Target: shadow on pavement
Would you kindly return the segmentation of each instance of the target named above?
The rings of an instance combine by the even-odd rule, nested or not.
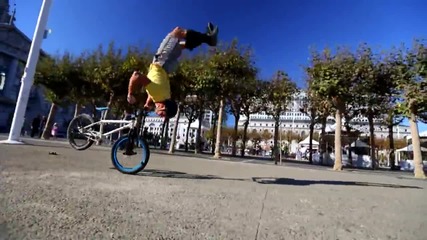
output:
[[[162,170],[150,169],[146,169],[136,175],[139,176],[159,177],[164,178],[176,178],[187,179],[208,180],[221,180],[242,181],[249,181],[249,179],[233,178],[225,178],[213,175],[205,175],[191,174],[183,172],[174,171]]]
[[[305,186],[315,184],[330,185],[334,185],[357,186],[364,186],[375,187],[398,188],[422,189],[424,188],[416,186],[397,185],[393,184],[374,183],[366,182],[344,181],[322,180],[304,180],[288,178],[270,178],[266,177],[264,178],[256,177],[252,177],[253,181],[262,184],[273,184],[284,185]]]
[[[306,186],[315,184],[332,185],[359,186],[375,187],[396,188],[422,189],[424,188],[416,186],[398,185],[394,184],[374,183],[366,182],[344,181],[322,180],[307,180],[287,178],[281,178],[259,177],[253,177],[251,181],[261,184],[293,185],[294,186]],[[201,180],[218,180],[241,181],[250,181],[250,179],[238,178],[226,178],[213,175],[207,175],[191,174],[183,172],[175,171],[164,170],[150,169],[146,169],[136,175],[137,176],[157,177],[164,178],[190,179]]]

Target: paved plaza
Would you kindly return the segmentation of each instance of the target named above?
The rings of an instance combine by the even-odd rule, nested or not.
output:
[[[0,145],[0,239],[245,239],[386,239],[423,240],[427,234],[427,181],[412,179],[410,174],[402,173],[388,174],[357,172],[334,172],[324,168],[303,168],[287,165],[261,164],[162,154],[153,153],[146,169],[138,175],[125,175],[112,168],[109,148],[95,146],[85,151],[76,151],[66,144],[57,142],[29,141],[27,145]],[[53,150],[58,155],[49,155]]]

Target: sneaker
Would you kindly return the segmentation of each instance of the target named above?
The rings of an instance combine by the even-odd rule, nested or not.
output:
[[[219,33],[218,26],[214,26],[211,22],[209,22],[207,28],[207,33],[206,33],[210,38],[211,36],[211,42],[208,44],[211,46],[215,46],[217,45],[218,31]]]

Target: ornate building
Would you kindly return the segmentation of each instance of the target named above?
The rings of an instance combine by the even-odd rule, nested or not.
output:
[[[21,84],[21,80],[31,45],[31,39],[18,29],[15,23],[14,11],[10,15],[9,0],[0,0],[0,132],[8,132],[10,128]],[[45,100],[44,88],[37,86],[33,86],[31,90],[27,106],[23,130],[29,130],[32,119],[38,115],[48,115],[51,103]],[[64,131],[63,124],[72,117],[72,109],[66,108],[64,109],[60,108],[57,112],[56,120],[61,124],[61,131]],[[46,55],[42,50],[40,56]]]
[[[178,124],[177,137],[176,141],[177,147],[184,146],[187,130],[187,128],[189,132],[189,138],[188,143],[195,143],[199,122],[197,120],[190,124],[190,128],[187,127],[189,123],[188,118],[181,114]],[[155,116],[146,117],[144,125],[150,133],[157,135],[161,135],[162,127],[164,120],[165,119]],[[211,127],[213,114],[211,110],[206,110],[203,117],[201,133],[202,138],[202,142],[206,143],[207,141],[205,137],[206,133],[208,132]],[[170,120],[168,131],[168,136],[172,138],[173,129],[176,123],[176,119],[175,117]]]
[[[293,100],[289,104],[286,112],[280,117],[281,121],[280,125],[282,133],[289,131],[306,137],[309,133],[310,117],[300,111],[301,104],[306,97],[306,92],[300,92],[294,96]],[[274,122],[273,118],[264,112],[254,114],[250,115],[249,119],[248,132],[255,130],[258,132],[270,131],[273,135],[274,131]],[[353,128],[358,130],[365,134],[369,134],[369,129],[367,117],[360,115],[351,120],[350,124]],[[381,119],[374,119],[375,135],[379,138],[386,138],[388,135],[388,127],[381,123]],[[394,136],[400,139],[411,134],[410,133],[409,126],[400,125],[393,128]],[[327,129],[334,129],[335,123],[334,117],[330,116],[327,121]],[[245,116],[241,116],[239,123],[239,128],[243,128],[245,122],[247,118]],[[316,131],[320,131],[321,125],[317,124],[315,127]],[[271,144],[272,140],[270,140]]]

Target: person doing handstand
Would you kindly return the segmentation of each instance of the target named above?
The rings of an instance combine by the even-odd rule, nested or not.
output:
[[[170,83],[168,75],[177,69],[179,58],[183,49],[189,49],[190,51],[204,43],[210,46],[216,46],[218,34],[218,27],[213,25],[212,23],[208,23],[207,32],[203,33],[194,30],[177,27],[164,38],[159,47],[149,67],[148,74],[145,76],[138,71],[134,71],[129,81],[127,100],[131,105],[138,101],[135,96],[145,88],[148,95],[144,108],[152,109],[154,102],[155,111],[160,117],[171,118],[175,116],[177,112],[177,103],[171,99],[171,92]]]

